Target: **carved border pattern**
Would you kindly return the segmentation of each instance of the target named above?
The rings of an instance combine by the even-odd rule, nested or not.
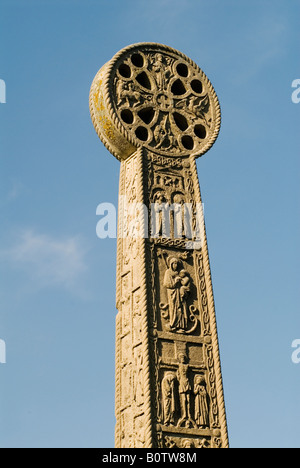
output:
[[[129,334],[129,338],[132,348],[132,361],[130,379],[137,378],[137,374],[140,370],[134,369],[134,349],[138,347],[133,342],[132,329],[128,331],[124,334],[121,328],[123,317],[122,306],[124,299],[122,296],[122,279],[125,273],[130,275],[130,278],[134,273],[139,279],[139,302],[138,306],[141,319],[141,333],[138,346],[142,346],[142,357],[143,390],[144,400],[142,407],[136,409],[131,419],[133,425],[140,419],[140,435],[136,433],[136,428],[133,427],[132,441],[129,443],[134,445],[138,443],[146,448],[152,446],[151,398],[150,385],[149,341],[148,334],[148,309],[147,286],[146,259],[146,249],[145,240],[141,232],[141,238],[138,239],[139,245],[139,263],[134,265],[130,261],[124,269],[124,243],[127,239],[118,238],[117,269],[117,309],[119,310],[116,321],[116,402],[115,406],[116,410],[116,424],[115,433],[116,447],[122,447],[123,423],[121,398],[122,394],[120,378],[122,365],[120,354],[122,346],[122,340]],[[120,195],[126,195],[129,186],[126,183],[126,167],[135,162],[137,176],[135,184],[136,194],[138,200],[144,200],[142,173],[143,175],[143,151],[139,150],[129,159],[121,162],[120,187]],[[121,229],[120,224],[122,216],[122,207],[119,203],[119,230]],[[133,296],[135,289],[135,285],[131,282],[130,289],[130,295]],[[131,398],[130,405],[133,409],[136,405]],[[141,219],[140,225],[144,227],[144,220]],[[133,315],[133,304],[131,304],[131,312]],[[142,210],[139,216],[143,217]]]

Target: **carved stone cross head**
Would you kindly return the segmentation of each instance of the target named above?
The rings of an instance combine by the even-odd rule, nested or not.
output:
[[[219,133],[221,119],[218,99],[211,83],[201,69],[187,56],[167,46],[153,43],[139,43],[124,48],[99,70],[92,84],[90,96],[90,107],[93,124],[100,138],[112,154],[120,160],[126,159],[139,148],[143,147],[153,153],[169,157],[202,156],[213,144]]]

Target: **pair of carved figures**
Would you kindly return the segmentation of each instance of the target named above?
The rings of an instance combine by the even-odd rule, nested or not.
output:
[[[163,415],[163,423],[166,425],[175,425],[175,420],[178,407],[178,394],[180,403],[180,418],[178,419],[177,426],[195,426],[204,428],[209,426],[209,415],[208,396],[206,388],[206,384],[204,376],[200,374],[195,375],[192,389],[188,376],[188,364],[185,364],[185,357],[182,353],[179,357],[179,364],[177,373],[173,372],[167,372],[162,381]],[[191,395],[194,394],[194,417],[192,417],[191,404]]]
[[[188,205],[185,205],[185,197],[180,193],[176,193],[173,197],[173,203],[170,202],[163,191],[159,190],[154,197],[154,202],[152,205],[152,237],[158,237],[162,236],[168,238],[180,238],[189,237],[189,228],[187,230],[189,219]]]

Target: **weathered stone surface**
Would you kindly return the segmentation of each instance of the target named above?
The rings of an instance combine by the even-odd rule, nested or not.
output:
[[[211,83],[195,63],[179,52],[164,45],[149,43],[131,45],[122,50],[98,72],[91,87],[90,100],[91,115],[97,133],[110,152],[121,161],[117,271],[116,365],[116,422],[115,447],[165,447],[228,448],[228,439],[213,295],[206,237],[195,158],[204,154],[214,143],[220,129],[220,109],[217,97]],[[172,210],[166,219],[162,208],[171,206]],[[188,206],[189,224],[182,214]]]

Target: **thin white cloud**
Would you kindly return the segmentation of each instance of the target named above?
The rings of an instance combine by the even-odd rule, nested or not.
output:
[[[29,278],[35,282],[36,287],[59,286],[68,289],[75,290],[83,273],[87,268],[85,260],[85,255],[86,251],[81,240],[77,237],[72,237],[61,239],[57,239],[53,237],[35,232],[31,230],[26,230],[21,232],[14,244],[5,250],[0,251],[0,257],[8,262],[13,267],[23,270]]]
[[[4,207],[17,199],[21,194],[24,188],[22,183],[19,181],[14,179],[10,182],[10,186],[8,190],[3,199],[0,200],[0,207]]]
[[[11,188],[8,193],[7,198],[8,201],[14,200],[18,197],[20,190],[20,185],[18,183],[14,181]]]

